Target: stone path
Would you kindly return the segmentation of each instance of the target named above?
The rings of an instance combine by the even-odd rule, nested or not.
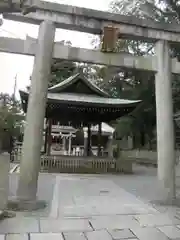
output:
[[[0,240],[44,240],[48,239],[57,240],[123,240],[128,239],[135,240],[159,240],[180,239],[180,218],[177,214],[180,209],[173,207],[152,206],[148,200],[142,190],[142,186],[146,187],[149,186],[149,181],[154,184],[156,180],[150,169],[147,175],[120,176],[106,175],[67,175],[69,174],[55,175],[41,174],[39,180],[38,195],[40,199],[44,199],[49,203],[49,207],[43,211],[29,213],[25,212],[18,212],[16,217],[11,219],[6,219],[0,222]],[[16,189],[18,174],[10,176],[10,195],[13,195]],[[153,185],[149,191],[157,192],[157,186]],[[133,191],[140,192],[141,196],[135,196]],[[129,192],[130,185],[133,186]]]

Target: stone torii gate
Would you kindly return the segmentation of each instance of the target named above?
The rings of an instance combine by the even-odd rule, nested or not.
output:
[[[52,58],[107,65],[153,72],[155,76],[157,120],[158,171],[158,177],[167,195],[167,199],[171,202],[175,199],[175,154],[174,135],[172,94],[171,79],[172,73],[176,74],[180,74],[180,63],[175,59],[170,59],[170,44],[180,43],[180,29],[179,25],[169,24],[161,24],[156,22],[141,20],[137,18],[76,7],[47,2],[39,2],[36,6],[36,12],[29,13],[25,16],[19,13],[10,14],[6,13],[3,18],[30,23],[40,24],[38,40],[29,38],[25,40],[6,38],[0,37],[0,51],[20,54],[35,55],[31,86],[31,93],[29,98],[24,137],[19,184],[17,194],[19,206],[31,208],[35,207],[37,202],[36,199],[37,185],[39,172],[40,154],[42,139],[46,99]],[[121,38],[130,39],[141,39],[155,43],[155,56],[147,57],[137,57],[122,53],[103,53],[97,50],[90,50],[65,46],[58,43],[54,43],[54,38],[56,27],[89,33],[98,34],[102,34],[105,27],[109,26],[116,28],[116,32]]]

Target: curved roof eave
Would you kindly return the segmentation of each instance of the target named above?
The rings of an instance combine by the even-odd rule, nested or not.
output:
[[[57,103],[69,102],[70,103],[81,103],[81,104],[85,103],[94,105],[98,104],[103,105],[114,107],[122,106],[126,107],[133,105],[135,105],[141,102],[141,100],[131,100],[123,99],[111,98],[107,98],[96,96],[79,94],[61,93],[48,93],[47,98],[49,101],[53,101]],[[20,91],[20,93],[21,99],[26,98],[28,97],[29,93],[24,91]]]
[[[109,94],[101,89],[95,84],[80,73],[78,73],[74,75],[59,83],[53,86],[48,89],[48,92],[55,93],[59,92],[65,89],[69,86],[74,83],[80,79],[93,91],[100,95],[104,97],[109,97]]]

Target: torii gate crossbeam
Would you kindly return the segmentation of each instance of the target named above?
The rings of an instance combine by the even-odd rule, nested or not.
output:
[[[69,61],[90,63],[108,66],[119,67],[127,69],[133,69],[152,72],[156,73],[158,71],[157,60],[156,56],[147,56],[143,57],[139,56],[133,56],[132,54],[124,53],[110,53],[106,54],[98,50],[94,50],[61,45],[63,44],[56,42],[55,41],[53,49],[53,59],[59,59]],[[0,37],[0,52],[5,52],[9,53],[26,55],[33,56],[36,54],[37,44],[37,40],[27,36],[26,40],[18,39],[14,38]],[[176,58],[171,59],[171,70],[173,74],[180,74],[180,62],[178,62]]]
[[[67,46],[65,46],[60,43],[54,43],[53,52],[53,59],[59,59],[69,61],[79,62],[83,62],[96,64],[123,68],[128,69],[133,69],[152,72],[156,73],[158,71],[157,64],[157,60],[155,56],[145,56],[147,57],[136,56],[126,53],[109,53],[107,54],[97,50],[86,49]],[[29,37],[25,40],[19,39],[14,38],[0,37],[0,52],[6,52],[10,53],[28,55],[33,56],[36,54],[37,44],[37,40]],[[180,62],[178,62],[176,58],[171,60],[171,68],[172,73],[176,74],[180,74]]]
[[[35,0],[36,11],[28,14],[24,16],[24,15],[18,13],[10,14],[4,14],[3,17],[7,19],[35,24],[39,25],[42,21],[47,20],[54,22],[58,28],[83,32],[95,34],[102,34],[103,28],[110,25],[118,29],[118,32],[121,38],[139,39],[149,41],[156,41],[160,39],[175,43],[180,42],[180,28],[179,24],[164,24],[157,22],[143,19],[139,19],[133,16],[132,17],[123,15],[89,9],[83,8],[67,5],[49,2]],[[30,4],[30,0],[26,0],[26,4]]]

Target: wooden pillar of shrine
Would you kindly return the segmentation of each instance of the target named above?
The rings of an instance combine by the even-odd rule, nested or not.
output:
[[[70,134],[69,139],[68,147],[68,151],[69,157],[71,155],[72,141],[72,134]]]
[[[109,158],[113,158],[113,134],[112,134],[108,136],[108,144],[107,142],[108,156]]]
[[[48,122],[47,137],[47,155],[50,155],[51,153],[52,138],[51,134],[52,130],[52,119],[49,119]]]
[[[102,156],[101,149],[101,145],[102,131],[102,125],[100,122],[98,125],[98,155],[99,157]]]
[[[66,136],[64,134],[62,137],[62,149],[65,154],[66,148]]]
[[[88,132],[87,145],[87,156],[91,156],[91,126],[92,125],[88,124]]]
[[[85,129],[84,132],[84,154],[85,158],[87,155],[88,149],[87,151],[88,147],[88,129]]]
[[[44,141],[44,152],[46,155],[47,151],[47,147],[48,133],[48,119],[46,119],[45,126],[45,134],[44,138],[45,136]]]

